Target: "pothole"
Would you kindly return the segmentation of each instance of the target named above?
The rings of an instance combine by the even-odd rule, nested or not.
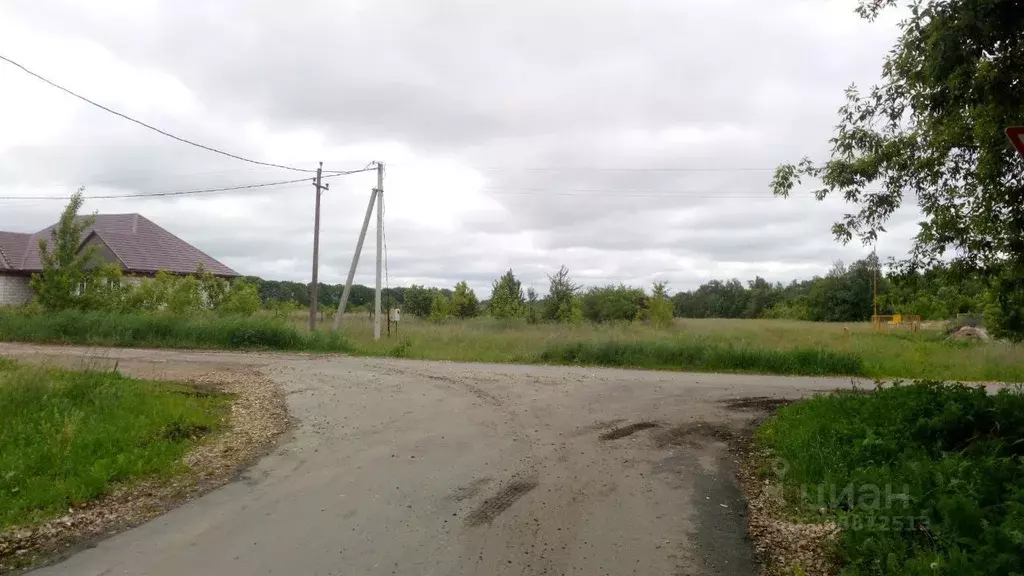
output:
[[[633,423],[625,426],[618,427],[601,434],[598,438],[603,441],[615,440],[627,437],[639,431],[657,427],[660,425],[654,422],[645,421]]]
[[[697,422],[690,424],[677,426],[663,430],[655,436],[655,441],[659,446],[680,445],[687,445],[692,443],[698,438],[709,438],[725,442],[733,442],[741,436],[740,431],[725,425],[702,422]]]
[[[790,399],[766,397],[764,396],[748,397],[725,400],[723,402],[729,410],[756,412],[771,412],[783,406],[791,404],[796,401]]]

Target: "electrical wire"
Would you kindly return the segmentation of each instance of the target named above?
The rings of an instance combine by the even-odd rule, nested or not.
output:
[[[218,154],[238,160],[258,165],[305,173],[315,173],[316,169],[306,169],[285,165],[255,160],[234,154],[181,137],[175,135],[110,108],[92,100],[58,84],[29,69],[23,65],[0,54],[0,59],[20,69],[24,72],[42,81],[47,84],[100,109],[170,138],[183,143]],[[343,172],[329,170],[325,171],[334,174],[340,174]]]
[[[777,168],[737,167],[593,167],[579,166],[577,167],[473,167],[477,170],[491,172],[508,172],[512,171],[531,172],[660,172],[771,172]]]
[[[312,182],[313,178],[302,178],[290,180],[242,185],[234,186],[181,191],[172,191],[151,193],[102,195],[83,196],[83,200],[124,199],[182,196],[252,189],[306,182]],[[70,196],[0,196],[0,200],[69,200]],[[325,175],[321,178],[328,178],[342,176],[366,171],[369,169],[360,169]]]
[[[166,180],[187,179],[195,177],[223,175],[255,172],[269,169],[265,167],[248,166],[248,167],[200,172],[157,172],[150,169],[134,169],[119,170],[121,176],[115,177],[109,174],[94,176],[101,179],[90,179],[73,176],[68,177],[67,180],[78,180],[85,181],[87,187],[98,186],[121,188],[130,187],[141,182],[148,182],[156,180]],[[67,181],[50,181],[23,185],[19,184],[19,188],[35,189],[48,188],[65,185]],[[132,177],[133,173],[142,175]]]
[[[311,177],[291,180],[234,186],[183,191],[175,191],[139,194],[124,194],[83,196],[83,200],[116,199],[125,199],[179,196],[259,188],[304,182],[312,182]],[[0,200],[69,200],[70,196],[0,196]]]
[[[549,196],[586,197],[590,198],[599,197],[626,198],[686,198],[709,199],[776,199],[767,189],[763,191],[751,190],[683,190],[649,191],[640,190],[633,193],[626,190],[618,191],[611,189],[568,189],[560,191],[550,189],[534,188],[503,188],[485,187],[480,190],[497,196]],[[803,198],[797,193],[792,193],[789,198]]]

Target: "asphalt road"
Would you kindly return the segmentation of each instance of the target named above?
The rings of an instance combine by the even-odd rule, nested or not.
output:
[[[136,374],[168,377],[239,365],[256,366],[284,388],[297,426],[278,448],[231,483],[143,525],[107,539],[35,574],[88,576],[111,575],[489,575],[744,575],[756,573],[751,547],[745,536],[744,506],[731,474],[735,462],[721,439],[723,430],[741,430],[760,415],[757,407],[770,402],[734,402],[747,397],[797,398],[816,390],[850,386],[850,379],[835,379],[677,373],[565,367],[466,364],[341,357],[133,350],[61,349],[2,344],[0,353],[24,357],[58,353],[64,360],[86,356],[113,359]]]

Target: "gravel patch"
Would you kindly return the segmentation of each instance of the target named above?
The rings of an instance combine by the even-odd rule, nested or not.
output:
[[[748,535],[754,544],[755,552],[766,573],[772,575],[794,575],[793,567],[797,566],[808,576],[834,576],[839,570],[827,552],[828,544],[839,535],[839,527],[832,522],[816,523],[797,523],[786,520],[784,512],[784,500],[781,488],[759,478],[756,465],[763,456],[752,449],[749,444],[736,452],[742,457],[737,476],[748,505]]]

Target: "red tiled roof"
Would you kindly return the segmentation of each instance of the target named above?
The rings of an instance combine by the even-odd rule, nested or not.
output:
[[[195,273],[200,262],[207,271],[219,276],[239,276],[233,270],[139,214],[96,214],[94,224],[83,232],[83,242],[91,233],[95,233],[123,263],[127,272],[150,273],[161,271],[183,274]],[[49,239],[55,224],[31,235],[21,234],[28,240],[19,255],[9,262],[10,268],[25,271],[40,271],[39,239]],[[0,247],[6,248],[4,236],[17,234],[0,232]],[[16,247],[13,239],[11,246]]]

